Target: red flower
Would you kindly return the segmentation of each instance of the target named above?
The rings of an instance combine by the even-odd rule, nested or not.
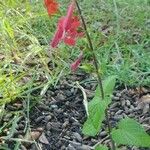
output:
[[[83,52],[81,52],[77,59],[76,58],[75,63],[74,61],[71,65],[71,70],[74,72],[77,70],[80,64],[83,57]]]
[[[74,46],[76,42],[76,38],[80,36],[81,34],[80,32],[79,34],[77,30],[80,25],[80,22],[78,18],[79,17],[73,16],[73,13],[75,6],[74,0],[69,6],[68,8],[67,15],[65,17],[61,17],[59,21],[57,26],[57,30],[51,43],[51,45],[53,48],[57,46],[61,40],[63,40],[65,44],[72,46]]]
[[[54,14],[58,11],[58,3],[54,0],[44,0],[46,8],[47,8],[48,13],[50,16]]]

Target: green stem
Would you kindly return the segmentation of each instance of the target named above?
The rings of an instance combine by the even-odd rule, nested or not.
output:
[[[101,96],[103,100],[104,98],[104,93],[103,89],[102,80],[100,75],[99,72],[97,59],[95,54],[92,42],[89,34],[87,28],[84,17],[83,16],[79,5],[77,1],[78,0],[75,0],[76,5],[78,9],[79,14],[82,21],[83,27],[84,28],[88,43],[89,43],[89,47],[92,53],[93,58],[94,62],[94,65],[95,67],[98,80],[98,84],[100,88],[101,92]]]
[[[81,19],[83,26],[87,39],[89,46],[90,50],[91,50],[94,62],[94,64],[96,71],[98,82],[98,84],[100,88],[101,96],[101,97],[103,101],[105,97],[103,88],[101,76],[99,72],[99,68],[98,70],[99,66],[98,63],[94,50],[91,38],[87,29],[87,28],[84,17],[83,18],[82,12],[80,8],[79,3],[78,4],[77,0],[75,0],[76,5]],[[112,150],[116,150],[115,144],[112,138],[111,134],[111,130],[112,130],[110,122],[108,112],[106,108],[105,114],[108,127],[108,132],[111,142],[112,146]]]

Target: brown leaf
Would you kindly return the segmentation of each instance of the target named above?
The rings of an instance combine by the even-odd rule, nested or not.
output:
[[[146,103],[150,104],[150,94],[146,94],[148,95],[145,95],[140,98],[140,102],[145,103]]]

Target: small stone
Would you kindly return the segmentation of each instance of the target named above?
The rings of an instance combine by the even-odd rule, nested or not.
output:
[[[21,123],[18,125],[18,129],[23,130],[25,126],[23,126],[25,125]]]
[[[124,109],[126,114],[129,114],[129,108],[125,106]]]
[[[61,150],[66,150],[66,146],[64,144],[61,148]]]
[[[119,101],[121,99],[119,97],[115,96],[113,96],[112,99],[114,101]]]
[[[49,106],[47,106],[42,104],[38,106],[38,109],[43,110],[49,111],[47,110],[49,110]]]
[[[149,104],[145,104],[144,108],[143,109],[143,114],[145,114],[150,111],[150,109]]]
[[[56,99],[62,101],[66,100],[66,96],[60,93],[58,93],[56,97]]]
[[[124,118],[127,117],[128,117],[124,112],[122,115]]]
[[[114,115],[114,120],[118,121],[123,118],[122,117],[121,115],[120,115],[116,115],[115,117]]]
[[[101,133],[100,131],[100,137],[102,137],[102,138],[106,136],[107,134],[107,132],[106,131],[102,131]]]
[[[45,117],[45,121],[47,122],[51,120],[52,116],[50,115],[49,115]]]
[[[69,97],[73,94],[68,90],[67,89],[65,93],[67,97]]]
[[[110,107],[111,109],[116,107],[120,104],[117,102],[113,103]]]
[[[75,121],[75,122],[72,123],[73,126],[81,126],[81,124],[80,123]]]
[[[68,126],[69,122],[68,120],[67,120],[63,123],[62,128],[66,128]]]
[[[132,118],[136,115],[132,113],[132,114],[127,115]]]
[[[72,88],[71,88],[70,92],[73,94],[74,94],[74,90],[76,89]]]
[[[131,113],[135,111],[133,109],[129,109],[128,112]]]
[[[74,132],[73,135],[78,142],[81,142],[82,140],[82,138],[80,134],[76,132]]]
[[[50,107],[53,109],[57,109],[59,107],[56,105],[51,105]]]
[[[121,97],[121,93],[118,92],[116,95],[116,97],[119,97],[117,98]]]
[[[70,143],[68,146],[68,150],[76,150]]]
[[[130,105],[130,110],[131,108],[134,112],[135,107],[132,105]]]
[[[45,116],[39,116],[36,120],[35,118],[35,122],[38,123],[42,122],[43,119],[44,121]]]
[[[121,102],[121,106],[125,106],[125,100],[122,100]]]
[[[52,127],[51,123],[49,121],[46,126],[46,130],[50,130]]]
[[[131,102],[128,100],[126,100],[126,105],[129,106],[131,105]]]
[[[25,146],[22,145],[20,146],[21,150],[27,150]]]
[[[123,110],[118,110],[116,113],[116,115],[121,115],[123,112]]]

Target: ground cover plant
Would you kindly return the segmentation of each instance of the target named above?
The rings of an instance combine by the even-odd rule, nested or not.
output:
[[[83,126],[83,133],[89,136],[93,136],[97,135],[101,128],[102,121],[106,118],[109,136],[111,140],[110,149],[115,149],[121,145],[125,145],[141,147],[149,147],[150,140],[149,136],[144,130],[139,123],[132,119],[126,117],[120,121],[116,127],[112,129],[107,108],[111,102],[111,97],[116,80],[118,85],[122,84],[126,86],[134,86],[138,87],[149,86],[149,48],[149,22],[148,18],[149,6],[149,1],[146,0],[141,2],[140,0],[131,2],[118,0],[110,1],[98,1],[97,0],[80,2],[74,1],[65,1],[61,2],[49,1],[40,2],[30,1],[23,2],[17,1],[1,1],[1,51],[1,98],[0,105],[1,103],[0,113],[1,125],[0,130],[2,146],[1,149],[7,149],[10,145],[6,143],[10,139],[16,143],[14,149],[18,149],[22,142],[33,143],[37,144],[29,138],[25,140],[13,137],[22,114],[26,116],[26,127],[24,131],[28,136],[31,132],[30,121],[30,112],[35,103],[42,99],[50,86],[55,86],[59,83],[61,76],[66,75],[68,71],[76,73],[80,64],[80,70],[87,73],[91,74],[90,78],[96,75],[98,80],[98,86],[94,98],[89,103],[85,100],[84,104],[87,116],[87,120]],[[10,102],[18,107],[18,109],[10,113],[7,108]],[[107,146],[96,143],[91,149],[107,149]],[[66,17],[60,18],[58,25],[58,18],[65,15],[66,7],[70,4]],[[91,8],[92,4],[94,10],[89,12],[87,8]],[[44,4],[48,12],[49,18],[45,11]],[[49,43],[50,35],[52,40],[49,48]],[[57,30],[55,34],[55,29],[57,24]],[[5,114],[9,115],[4,119]],[[10,110],[15,109],[11,106]],[[74,60],[79,55],[75,62]],[[149,96],[146,91],[147,97]],[[104,82],[102,80],[106,78]]]

